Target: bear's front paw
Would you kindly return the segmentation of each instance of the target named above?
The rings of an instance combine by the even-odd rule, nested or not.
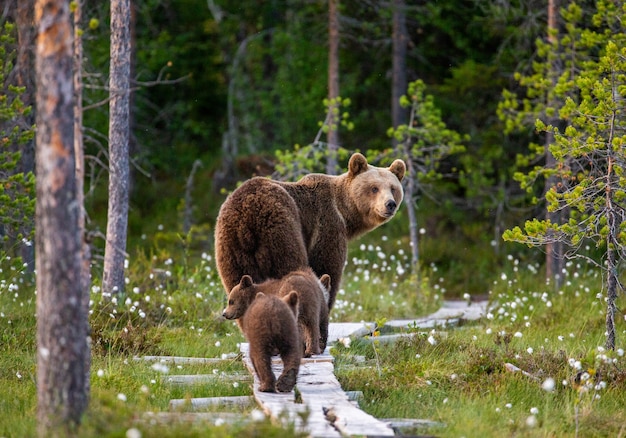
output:
[[[265,384],[261,383],[263,384],[260,384],[259,389],[260,392],[268,392],[272,393],[276,392],[276,390],[273,385]]]
[[[278,380],[276,386],[277,392],[290,392],[294,387],[296,383],[297,376],[297,372],[295,369],[291,369],[281,375]]]

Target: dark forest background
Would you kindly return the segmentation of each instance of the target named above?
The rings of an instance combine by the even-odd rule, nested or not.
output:
[[[129,248],[174,243],[205,251],[212,251],[212,228],[220,203],[237,182],[255,175],[272,175],[277,152],[312,143],[326,114],[323,101],[328,95],[328,3],[324,1],[289,1],[149,0],[131,2],[132,73],[131,122],[131,178]],[[543,263],[541,251],[526,252],[522,245],[503,243],[502,232],[530,217],[541,217],[545,206],[528,202],[533,195],[541,195],[542,185],[533,194],[521,190],[513,175],[519,168],[515,157],[527,153],[529,141],[540,141],[531,123],[526,131],[508,134],[496,111],[504,89],[523,92],[514,74],[529,72],[536,57],[536,39],[547,39],[547,3],[533,0],[511,1],[402,1],[407,30],[406,80],[423,79],[448,128],[468,136],[463,153],[449,157],[441,164],[445,177],[423,190],[417,204],[418,225],[421,229],[420,252],[422,266],[438,265],[453,281],[452,292],[483,293],[494,266],[512,253]],[[392,126],[392,2],[346,0],[339,3],[339,94],[352,102],[347,110],[353,130],[340,129],[340,145],[350,151],[383,150],[393,145],[387,132]],[[86,191],[87,230],[91,233],[96,261],[104,246],[101,237],[106,226],[108,106],[106,102],[109,64],[109,3],[86,1],[83,5],[84,130],[87,168]],[[378,233],[401,238],[409,233],[406,216],[402,213]],[[10,21],[13,10],[7,5],[3,18]]]

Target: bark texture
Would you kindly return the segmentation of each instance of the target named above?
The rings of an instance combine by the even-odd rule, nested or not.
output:
[[[562,242],[553,239],[546,244],[546,279],[554,281],[555,288],[561,287],[562,279],[563,257]],[[556,44],[558,27],[558,0],[548,0],[548,24],[547,29],[548,35],[548,39],[552,44]],[[550,150],[550,146],[554,141],[554,135],[550,133],[546,135],[545,144],[546,168],[554,168],[556,165],[556,161]],[[552,82],[556,87],[556,82],[562,71],[562,68],[558,62],[552,62],[550,74]],[[552,212],[547,211],[546,216],[551,222],[560,224],[563,220],[561,210]],[[546,180],[544,190],[546,194],[553,187],[557,186],[557,178],[553,176]],[[557,126],[558,122],[558,118],[554,117],[548,121],[549,124]],[[550,101],[546,102],[547,106],[551,106],[555,103]]]
[[[339,97],[339,13],[338,9],[339,5],[339,0],[329,0],[329,52],[328,75],[328,99],[331,100]],[[331,106],[328,121],[329,130],[327,135],[328,149],[328,159],[326,172],[331,175],[337,174],[337,151],[339,144],[338,125],[340,121],[338,117],[333,114],[333,109]]]
[[[404,0],[393,0],[393,26],[392,39],[393,43],[392,66],[392,125],[394,128],[407,123],[408,113],[407,108],[402,108],[399,102],[401,97],[407,90],[408,85],[407,81],[406,66],[407,45],[408,39],[406,24],[405,8],[405,4]],[[393,142],[394,146],[398,143],[394,138]]]
[[[87,380],[88,374],[88,323],[87,310],[83,303],[83,294],[81,278],[81,243],[78,224],[80,207],[76,201],[76,185],[73,140],[72,29],[69,12],[69,2],[61,0],[38,0],[35,9],[35,20],[38,32],[36,58],[37,104],[37,145],[36,164],[37,186],[36,221],[37,313],[37,370],[38,432],[40,436],[65,436],[78,424],[88,404]]]
[[[124,265],[126,250],[128,215],[129,189],[129,87],[131,54],[130,37],[130,0],[112,0],[111,6],[110,87],[109,122],[109,196],[103,282],[103,293],[108,294],[114,294],[122,292],[124,288]]]

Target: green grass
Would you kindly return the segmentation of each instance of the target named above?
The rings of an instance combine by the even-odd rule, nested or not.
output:
[[[558,290],[543,281],[538,268],[511,258],[502,272],[494,272],[489,294],[491,307],[487,318],[458,327],[417,334],[412,338],[391,344],[353,340],[349,348],[339,344],[334,349],[337,375],[344,389],[364,391],[361,407],[378,418],[412,418],[432,420],[438,424],[405,433],[456,437],[543,436],[575,437],[624,435],[626,420],[626,371],[624,319],[618,318],[618,350],[604,352],[604,306],[601,276],[587,265],[568,264],[563,287]],[[145,418],[144,412],[167,412],[170,399],[251,394],[249,381],[232,382],[227,375],[246,373],[241,361],[230,359],[211,365],[168,365],[167,369],[134,358],[140,355],[225,357],[238,351],[243,338],[236,324],[220,317],[225,298],[210,255],[177,250],[178,259],[171,259],[167,250],[160,249],[151,254],[139,254],[129,261],[127,291],[114,302],[103,302],[97,285],[93,286],[90,320],[92,331],[91,400],[80,430],[80,437],[125,437],[129,429],[139,429],[143,437],[234,436],[299,436],[294,430],[280,428],[267,421],[251,422],[253,406],[232,410],[243,420],[236,424],[170,422],[165,425]],[[359,241],[352,245],[337,306],[331,314],[331,321],[377,321],[420,316],[439,307],[448,287],[446,276],[433,265],[423,270],[419,279],[410,273],[406,242],[377,235],[374,245]],[[18,270],[6,265],[0,275],[0,437],[31,437],[36,432],[35,341],[36,329],[34,284]],[[175,374],[211,374],[224,377],[207,383],[183,387],[167,383],[167,376]],[[505,369],[508,362],[537,377],[533,378]],[[548,378],[555,379],[554,391],[546,391],[541,387]],[[389,327],[379,328],[383,334],[400,331]],[[624,296],[617,305],[624,308]],[[365,356],[365,364],[355,357]]]
[[[620,436],[626,433],[626,412],[623,408],[626,402],[626,368],[624,319],[618,319],[618,348],[614,351],[604,351],[604,300],[594,292],[601,287],[600,278],[584,267],[571,264],[563,287],[555,292],[553,286],[541,284],[533,266],[521,273],[514,268],[494,283],[491,293],[492,308],[488,318],[453,329],[424,333],[392,345],[374,342],[355,341],[347,348],[338,344],[334,350],[337,359],[336,372],[344,390],[360,390],[364,392],[363,408],[378,418],[400,417],[434,420],[442,425],[421,429],[417,432],[453,437],[518,436],[552,436],[567,437]],[[507,362],[531,374],[536,378],[506,370]],[[354,367],[354,355],[366,357],[366,367]],[[550,378],[555,382],[554,390],[549,391],[541,387]],[[625,299],[621,296],[619,307],[623,308]],[[384,335],[392,332],[383,328]]]

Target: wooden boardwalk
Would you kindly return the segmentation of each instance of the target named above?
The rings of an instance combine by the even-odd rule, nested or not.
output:
[[[334,374],[333,357],[327,352],[321,355],[303,359],[299,372],[295,391],[288,393],[267,393],[258,391],[259,382],[248,354],[248,344],[242,344],[241,349],[244,362],[254,377],[253,393],[255,398],[266,414],[277,421],[294,423],[297,429],[306,432],[313,437],[337,437],[359,435],[394,436],[394,430],[385,423],[362,411],[350,401],[347,393],[343,391]],[[278,359],[273,361],[272,368],[277,377],[282,371],[282,362]]]
[[[253,397],[266,414],[275,421],[284,424],[293,423],[296,428],[312,437],[385,436],[395,436],[390,421],[379,420],[359,409],[357,405],[349,400],[348,394],[342,389],[334,374],[333,358],[326,349],[324,354],[302,359],[295,390],[288,393],[267,393],[258,391],[259,383],[248,354],[249,348],[248,343],[242,343],[240,349],[245,364],[253,377]],[[427,329],[455,324],[461,319],[471,320],[480,318],[486,311],[486,302],[474,303],[469,306],[464,302],[446,302],[439,311],[427,317],[386,322],[388,326],[420,328]],[[364,336],[374,330],[375,323],[330,323],[328,345],[343,338]],[[145,360],[169,361],[176,363],[212,363],[212,359],[144,357]],[[272,363],[273,372],[278,377],[282,371],[282,362],[278,357],[274,357]],[[213,402],[209,399],[191,399],[192,406],[202,407]],[[210,378],[206,376],[178,378],[172,376],[171,383],[177,383],[177,379],[196,381]],[[175,409],[191,402],[188,400],[171,400],[170,409]],[[239,404],[249,403],[250,397],[234,397],[228,403]]]

